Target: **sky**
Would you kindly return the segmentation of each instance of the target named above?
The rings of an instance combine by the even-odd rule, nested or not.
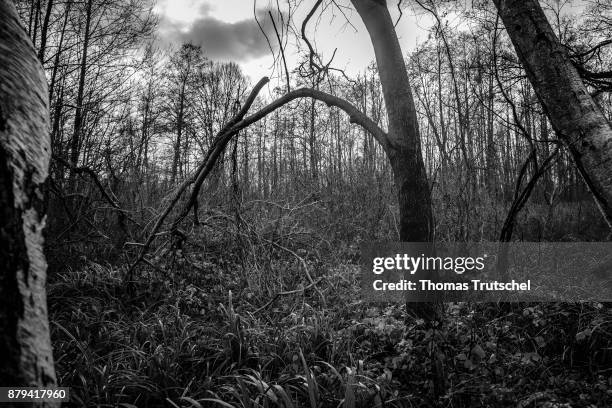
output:
[[[177,45],[188,41],[201,46],[209,59],[220,61],[235,61],[254,82],[265,76],[279,79],[278,65],[274,68],[274,60],[267,41],[253,16],[256,15],[275,52],[279,49],[269,14],[270,9],[276,18],[276,25],[281,27],[274,0],[273,4],[266,0],[247,0],[158,0],[156,11],[160,17],[159,38],[162,43]],[[332,66],[344,70],[350,76],[364,71],[375,56],[364,25],[348,0],[340,0],[336,2],[342,10],[332,5],[309,21],[308,36],[327,62],[337,47]],[[417,43],[426,40],[427,29],[432,23],[431,18],[423,13],[417,15],[411,8],[404,10],[401,20],[396,28],[402,49],[406,53],[414,49]],[[298,67],[300,53],[295,35],[289,35],[285,53],[289,70]],[[312,6],[314,0],[302,0],[303,4],[294,11],[294,21],[299,29],[303,19]],[[394,21],[399,14],[394,7],[390,10]],[[281,6],[287,2],[280,1]],[[306,46],[301,42],[302,49]]]

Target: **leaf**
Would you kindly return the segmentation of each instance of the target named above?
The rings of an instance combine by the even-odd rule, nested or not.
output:
[[[205,398],[200,400],[201,401],[212,402],[218,404],[223,407],[228,408],[235,408],[235,407],[223,401],[216,399],[209,398]]]
[[[294,408],[294,406],[288,395],[284,389],[279,385],[272,385],[272,387],[275,393],[280,396],[281,399],[284,404],[285,408]]]
[[[187,397],[180,397],[180,399],[188,402],[194,407],[199,408],[203,408],[201,404],[197,401],[191,398]]]
[[[343,408],[355,408],[356,400],[355,394],[352,387],[351,382],[347,381],[345,392],[345,396],[343,402]]]
[[[528,353],[524,353],[522,357],[521,362],[524,364],[532,364],[533,362],[537,362],[542,360],[542,357],[536,352],[530,352]]]
[[[299,352],[299,356],[301,360],[303,367],[305,371],[308,389],[309,399],[311,408],[316,408],[318,405],[318,389],[317,384],[307,364],[302,351],[300,347]]]
[[[592,333],[590,329],[586,329],[582,331],[581,331],[576,334],[576,341],[580,342],[591,336]]]
[[[472,356],[476,356],[478,361],[482,360],[486,355],[485,351],[483,349],[480,345],[477,345],[473,347],[471,351]]]

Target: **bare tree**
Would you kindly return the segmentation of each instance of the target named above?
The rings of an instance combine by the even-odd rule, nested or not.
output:
[[[3,351],[3,361],[0,365],[0,384],[25,386],[46,387],[55,385],[56,381],[50,340],[45,289],[46,273],[46,263],[42,248],[43,244],[42,230],[44,226],[43,185],[47,176],[50,152],[48,99],[46,78],[31,42],[19,20],[13,3],[8,0],[1,0],[0,5],[0,265],[0,347]]]
[[[251,95],[243,105],[242,110],[219,131],[205,159],[193,176],[180,187],[169,205],[158,220],[136,263],[141,260],[157,230],[180,196],[190,184],[194,184],[190,198],[179,219],[183,219],[192,207],[197,205],[197,198],[202,184],[229,141],[241,130],[256,122],[295,99],[304,98],[311,98],[339,108],[349,115],[350,121],[358,124],[368,131],[384,149],[393,170],[397,190],[400,215],[399,226],[400,240],[410,242],[429,242],[433,240],[433,215],[430,191],[422,155],[419,129],[413,97],[401,49],[393,23],[385,1],[365,0],[351,0],[354,6],[365,24],[374,47],[388,118],[388,132],[384,131],[369,117],[346,100],[319,90],[310,88],[302,88],[291,91],[249,116],[245,116],[262,86],[268,82],[267,78],[256,85]]]
[[[132,280],[134,267],[142,260],[161,225],[188,186],[193,184],[190,197],[172,227],[173,231],[178,231],[177,227],[193,207],[197,223],[197,203],[201,186],[229,142],[238,132],[263,118],[291,101],[301,98],[311,98],[339,108],[349,115],[350,121],[361,125],[380,143],[386,154],[393,170],[400,213],[399,228],[400,240],[410,242],[429,242],[433,240],[433,215],[430,191],[422,155],[419,129],[414,101],[403,55],[386,2],[373,0],[352,0],[353,5],[364,22],[369,33],[374,49],[388,117],[388,132],[384,131],[369,117],[347,101],[316,89],[302,88],[288,92],[270,104],[249,116],[246,115],[259,91],[268,80],[264,79],[257,84],[239,111],[218,134],[204,161],[194,175],[182,184],[158,219],[127,276],[128,280]],[[439,312],[433,303],[410,304],[411,311],[432,323],[439,319]],[[443,392],[444,380],[441,362],[433,352],[432,362],[435,390],[438,394]]]
[[[382,141],[393,169],[396,186],[398,190],[398,199],[400,210],[400,239],[404,241],[425,242],[433,239],[433,218],[430,193],[421,151],[420,135],[412,93],[402,53],[394,26],[385,1],[363,0],[351,0],[365,24],[370,36],[374,49],[388,117],[388,132]]]
[[[83,107],[84,101],[85,79],[87,71],[87,62],[91,32],[91,28],[92,6],[93,0],[87,0],[85,13],[86,17],[83,45],[83,50],[80,65],[79,81],[78,92],[76,102],[76,110],[74,124],[73,135],[71,140],[70,161],[73,166],[78,166],[79,151],[79,147],[82,142],[81,137],[83,122]],[[70,177],[70,189],[74,188],[75,173],[71,170]]]

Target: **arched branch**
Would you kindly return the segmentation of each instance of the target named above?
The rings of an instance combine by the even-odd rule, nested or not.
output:
[[[349,117],[350,122],[360,125],[370,133],[381,145],[387,151],[389,144],[386,132],[365,114],[349,102],[344,99],[328,93],[310,88],[299,88],[284,95],[258,111],[235,124],[231,130],[233,132],[239,131],[258,121],[282,106],[296,99],[303,98],[310,98],[318,100],[325,103],[329,107],[334,106],[344,111]]]
[[[164,221],[189,185],[194,184],[189,199],[179,215],[172,225],[174,231],[182,219],[184,219],[192,208],[196,208],[198,196],[203,183],[214,167],[219,157],[229,142],[237,133],[295,99],[304,98],[312,98],[323,102],[330,106],[338,107],[349,115],[350,122],[358,124],[367,130],[381,145],[386,152],[390,147],[387,135],[375,122],[349,102],[336,96],[317,90],[309,88],[302,88],[289,92],[248,117],[245,117],[252,104],[264,85],[270,80],[265,76],[255,87],[245,102],[242,108],[217,135],[204,160],[193,175],[182,184],[176,191],[171,200],[156,222],[149,236],[143,245],[137,259],[130,268],[128,275],[130,279],[134,269],[143,259]]]
[[[174,223],[173,228],[177,227],[178,223],[187,215],[189,211],[197,205],[197,200],[202,184],[216,163],[218,158],[224,150],[227,144],[237,133],[295,99],[304,98],[310,98],[322,101],[329,107],[335,106],[342,110],[349,115],[349,122],[358,124],[367,130],[381,145],[386,152],[389,148],[389,142],[386,133],[364,113],[360,111],[348,101],[328,93],[310,88],[301,88],[296,90],[289,92],[253,114],[226,127],[219,133],[203,164],[202,170],[198,172],[190,198],[180,215]]]

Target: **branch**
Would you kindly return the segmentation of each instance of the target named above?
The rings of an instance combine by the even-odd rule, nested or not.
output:
[[[469,171],[473,166],[468,155],[466,148],[466,132],[469,130],[466,122],[460,95],[456,72],[450,45],[446,36],[443,25],[434,3],[428,4],[430,7],[425,5],[422,0],[415,0],[418,5],[432,15],[436,21],[436,31],[440,36],[443,42],[448,59],[456,105],[459,124],[460,142],[460,149],[465,163]],[[469,106],[465,106],[466,112],[469,110]]]
[[[99,179],[97,175],[91,168],[87,167],[77,167],[60,157],[52,154],[52,159],[61,164],[67,167],[77,174],[84,173],[90,176],[101,193],[105,199],[110,205],[116,209],[121,209],[117,202],[113,199],[111,197],[103,186]]]
[[[170,202],[166,207],[161,215],[156,222],[146,241],[143,245],[137,259],[130,267],[127,276],[130,281],[135,268],[143,259],[151,244],[164,221],[178,201],[188,186],[195,183],[194,189],[196,197],[200,186],[206,176],[201,175],[206,169],[211,160],[211,156],[214,151],[209,151],[206,159],[191,177],[185,180],[176,191]],[[264,77],[257,83],[241,109],[228,123],[220,132],[213,143],[213,147],[223,142],[223,137],[228,131],[231,128],[245,116],[261,90],[269,81],[268,77]],[[216,159],[214,157],[213,164]],[[210,170],[209,168],[206,175]]]
[[[591,48],[590,49],[583,52],[577,52],[570,55],[571,58],[578,58],[580,59],[588,55],[597,51],[601,48],[608,45],[612,44],[612,39],[608,39],[601,42]]]
[[[559,146],[544,160],[541,166],[538,167],[534,157],[538,155],[536,150],[532,150],[532,152],[523,165],[516,183],[513,201],[508,212],[500,233],[499,242],[509,242],[512,236],[515,219],[517,215],[522,209],[526,203],[539,179],[552,167],[553,161],[557,156],[559,152]],[[534,173],[524,189],[520,191],[521,185],[527,170],[527,167],[530,162],[533,162],[534,168]]]
[[[324,102],[328,107],[335,106],[342,110],[349,115],[349,121],[361,126],[371,134],[381,145],[386,151],[389,147],[389,143],[386,132],[373,121],[363,112],[359,110],[349,102],[343,99],[325,92],[309,88],[301,88],[292,91],[284,95],[258,111],[237,123],[230,131],[237,132],[254,123],[291,101],[300,98],[312,98]]]
[[[258,26],[260,31],[263,35],[268,45],[269,49],[273,56],[274,56],[274,51],[268,36],[261,24],[257,16],[256,8],[257,2],[256,0],[253,3],[253,12],[254,18]]]
[[[302,88],[289,92],[248,117],[244,118],[261,89],[270,80],[265,76],[255,87],[240,111],[217,135],[214,142],[205,159],[193,176],[183,182],[166,208],[155,224],[147,240],[142,247],[139,256],[129,269],[128,274],[130,279],[134,269],[143,259],[163,222],[188,186],[194,184],[189,200],[173,224],[171,229],[175,231],[180,222],[196,204],[201,186],[230,140],[240,131],[293,100],[300,98],[309,97],[323,102],[330,106],[335,106],[349,114],[349,122],[358,124],[368,131],[380,143],[384,150],[388,152],[390,144],[386,133],[364,113],[360,111],[348,101],[330,94],[318,90],[307,88]]]
[[[278,41],[281,55],[283,63],[286,76],[287,84],[287,90],[289,93],[290,89],[290,78],[288,69],[285,56],[284,48],[282,42],[281,37],[277,29],[277,27],[271,11],[269,11],[269,15]]]
[[[259,308],[252,313],[255,314],[265,309],[269,306],[281,296],[284,296],[293,294],[302,293],[311,288],[314,287],[316,288],[316,285],[321,282],[325,278],[320,278],[308,285],[302,288],[294,290],[281,292],[276,293],[268,302]],[[324,296],[323,299],[324,301]]]
[[[306,33],[306,27],[309,21],[312,17],[322,2],[322,0],[317,0],[317,1],[304,20],[301,27],[301,34],[302,38],[307,45],[309,49],[309,60],[310,64],[311,72],[315,70],[321,71],[321,68],[314,60],[316,53],[312,45],[308,39]]]
[[[492,53],[494,68],[494,76],[500,91],[503,97],[510,106],[514,121],[514,125],[519,128],[521,134],[529,144],[533,152],[534,150],[533,139],[529,131],[525,128],[520,119],[517,111],[516,106],[504,88],[500,77],[497,62],[497,46],[499,15],[496,18],[492,43]],[[534,158],[535,167],[537,168],[537,154]],[[529,162],[529,158],[525,164],[525,165]]]
[[[215,165],[217,160],[233,136],[242,130],[295,99],[308,97],[322,101],[329,106],[335,106],[348,113],[350,123],[358,124],[368,131],[380,143],[384,150],[388,152],[389,144],[386,133],[364,113],[347,101],[343,99],[321,91],[309,88],[300,88],[284,95],[253,114],[239,121],[230,123],[220,131],[199,172],[189,200],[180,215],[174,223],[173,228],[181,221],[196,204],[201,185]],[[236,118],[244,117],[243,111],[251,105],[247,102]]]
[[[397,26],[403,15],[403,12],[401,8],[402,2],[404,0],[398,0],[397,6],[398,12],[399,10],[399,15],[394,25],[394,27],[398,27]]]

